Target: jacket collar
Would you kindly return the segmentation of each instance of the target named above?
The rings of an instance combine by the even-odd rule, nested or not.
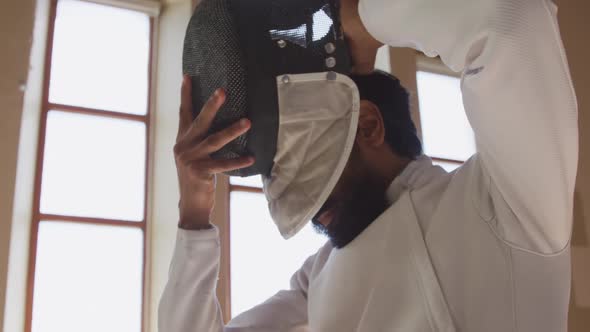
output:
[[[390,204],[395,203],[399,198],[403,192],[420,187],[431,181],[433,177],[439,174],[442,169],[433,166],[431,158],[425,155],[421,155],[415,160],[409,163],[403,171],[394,179],[386,192],[386,197]]]

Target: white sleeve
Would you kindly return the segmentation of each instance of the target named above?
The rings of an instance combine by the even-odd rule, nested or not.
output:
[[[391,46],[415,48],[430,56],[439,55],[444,63],[454,70],[462,72],[462,91],[466,113],[475,133],[482,174],[491,178],[489,190],[495,211],[504,211],[502,216],[496,215],[498,232],[509,243],[544,253],[552,253],[560,250],[568,244],[571,235],[573,200],[578,154],[577,104],[557,23],[557,7],[549,0],[360,0],[359,11],[363,23],[375,38]]]
[[[307,295],[308,275],[315,256],[310,257],[301,269],[294,274],[291,280],[291,289],[280,292],[262,304],[242,314],[224,326],[221,310],[216,295],[216,288],[219,270],[220,248],[217,227],[209,230],[191,231],[179,229],[169,273],[169,279],[159,304],[158,331],[164,332],[257,332],[304,331],[307,321]]]
[[[159,304],[158,331],[163,332],[223,332],[223,319],[216,295],[216,287],[219,270],[220,248],[217,227],[208,230],[192,231],[178,229],[177,237],[169,272],[168,281]]]

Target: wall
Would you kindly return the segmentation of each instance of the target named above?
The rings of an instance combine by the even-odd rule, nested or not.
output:
[[[573,284],[569,322],[569,332],[585,332],[590,330],[590,61],[590,45],[588,41],[588,34],[590,30],[590,3],[585,0],[560,0],[555,2],[560,6],[559,13],[560,28],[566,49],[579,104],[580,154],[574,212],[574,231],[572,241],[572,274]]]
[[[173,151],[178,125],[178,115],[180,103],[180,88],[182,77],[181,64],[183,39],[191,12],[191,4],[190,0],[174,2],[163,6],[158,27],[158,52],[156,64],[156,76],[155,111],[152,115],[152,177],[150,194],[151,206],[149,217],[150,269],[150,295],[148,299],[149,323],[149,331],[157,331],[157,315],[158,303],[167,279],[169,265],[175,240],[178,218],[178,186]]]

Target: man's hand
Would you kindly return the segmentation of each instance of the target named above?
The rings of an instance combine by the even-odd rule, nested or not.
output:
[[[377,51],[383,44],[382,44],[371,36],[363,24],[359,15],[358,8],[359,0],[340,0],[340,10],[342,26],[344,33],[349,45],[353,64],[353,72],[357,74],[366,74],[371,72],[374,68]]]
[[[244,157],[227,160],[216,160],[211,158],[210,154],[220,149],[249,130],[251,125],[248,119],[242,119],[225,129],[211,135],[207,136],[208,131],[217,112],[225,100],[225,92],[220,89],[213,94],[203,107],[197,118],[192,121],[191,79],[184,75],[181,92],[180,121],[174,152],[179,182],[180,195],[179,210],[180,214],[179,227],[186,229],[202,229],[210,227],[209,218],[214,205],[215,189],[215,174],[226,172],[250,166],[254,163],[254,157]]]

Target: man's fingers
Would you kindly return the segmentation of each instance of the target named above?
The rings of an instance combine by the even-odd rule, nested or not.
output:
[[[211,175],[226,172],[228,172],[248,167],[254,164],[254,157],[240,157],[240,158],[220,160],[210,159],[205,161],[201,161],[193,166],[201,172],[204,172]]]
[[[219,150],[229,143],[248,131],[251,127],[251,124],[249,120],[244,118],[235,123],[228,127],[216,133],[209,136],[204,140],[200,144],[202,152],[206,154],[210,154]]]
[[[224,146],[249,130],[251,125],[249,120],[243,119],[222,130],[206,138],[201,142],[197,144],[193,143],[191,146],[189,141],[183,141],[177,144],[177,151],[181,154],[180,157],[184,162],[191,162],[207,157],[212,153],[219,150]]]
[[[183,135],[190,126],[193,121],[192,116],[192,103],[191,90],[192,88],[190,76],[184,74],[183,78],[181,90],[181,101],[179,119],[179,126],[178,131],[177,140]]]
[[[188,133],[189,139],[193,139],[201,136],[207,133],[219,109],[225,101],[226,95],[224,89],[217,89],[204,105],[199,114],[195,120],[192,127],[190,128],[190,132]]]
[[[182,141],[187,144],[194,144],[195,141],[199,141],[206,135],[217,112],[225,100],[225,94],[222,89],[217,89],[205,104],[196,118],[192,122],[190,126],[186,131],[182,133],[182,136],[177,137],[177,142]]]

